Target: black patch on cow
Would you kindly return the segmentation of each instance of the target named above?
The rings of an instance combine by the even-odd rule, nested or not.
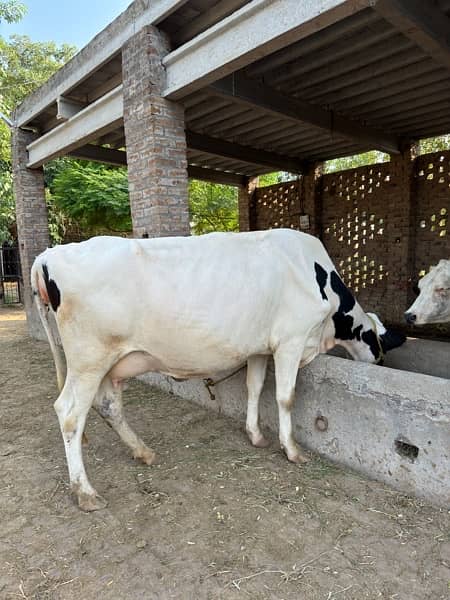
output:
[[[334,314],[332,318],[334,322],[335,328],[335,338],[342,340],[350,340],[354,339],[353,326],[354,320],[352,316],[343,314],[343,313],[339,311]]]
[[[321,295],[324,300],[329,300],[325,292],[325,287],[327,282],[328,274],[326,270],[319,264],[316,261],[314,264],[316,276],[316,280],[318,284],[320,289]]]
[[[363,341],[369,346],[371,351],[374,356],[376,361],[378,361],[380,357],[380,348],[377,336],[372,329],[368,331],[364,331],[361,336]]]
[[[332,317],[335,325],[335,338],[342,340],[351,340],[356,338],[360,341],[360,335],[362,326],[360,325],[353,329],[354,321],[353,317],[347,314],[345,314],[352,310],[356,303],[355,299],[350,291],[345,285],[335,270],[330,273],[330,284],[333,290],[339,296],[339,307],[337,311]]]
[[[60,292],[58,286],[54,280],[49,278],[48,268],[46,264],[43,264],[42,267],[44,278],[45,283],[49,299],[53,310],[56,312],[60,304]]]
[[[340,298],[339,312],[347,313],[351,311],[355,305],[355,300],[351,292],[345,285],[339,276],[336,271],[332,271],[330,275],[330,283],[333,290]]]
[[[388,329],[385,333],[380,336],[380,341],[382,346],[383,352],[387,352],[402,345],[406,341],[406,337],[404,334],[391,329]]]
[[[353,334],[357,341],[361,341],[361,333],[363,326],[362,324],[353,329]]]

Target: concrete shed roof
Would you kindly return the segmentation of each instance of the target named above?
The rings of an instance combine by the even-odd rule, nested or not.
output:
[[[450,132],[450,0],[290,0],[138,0],[96,37],[42,87],[28,97],[15,111],[15,124],[35,128],[42,136],[30,146],[30,166],[37,166],[55,156],[70,154],[121,164],[126,161],[122,115],[120,111],[122,71],[120,46],[143,25],[155,24],[169,36],[172,50],[163,61],[167,72],[166,97],[184,103],[190,175],[238,184],[242,178],[278,169],[301,173],[307,164],[375,149],[395,153],[408,141]],[[95,120],[100,112],[103,119],[96,129]]]

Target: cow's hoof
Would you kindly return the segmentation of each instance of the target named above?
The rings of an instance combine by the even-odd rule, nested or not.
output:
[[[106,500],[100,496],[96,494],[92,494],[78,493],[78,502],[80,509],[86,512],[90,512],[104,509],[108,504]]]
[[[135,452],[132,457],[135,459],[141,460],[144,464],[148,465],[152,465],[156,463],[157,461],[157,457],[156,453],[152,450],[148,448],[144,448]]]
[[[282,450],[284,451],[289,461],[298,464],[304,464],[309,462],[309,458],[301,451],[299,447],[295,445],[295,446],[289,449],[282,445],[281,446]]]
[[[291,454],[287,454],[288,460],[291,462],[298,464],[303,464],[308,463],[310,459],[304,454],[300,452],[296,452],[298,453]]]
[[[253,446],[260,448],[265,448],[269,446],[270,444],[270,440],[266,439],[261,433],[257,434],[251,434],[249,433],[248,435]]]

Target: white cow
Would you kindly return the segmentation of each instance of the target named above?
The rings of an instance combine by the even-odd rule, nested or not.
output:
[[[419,291],[419,295],[416,300],[405,313],[405,318],[408,323],[417,325],[426,324],[450,322],[450,260],[442,259],[437,266],[431,268],[429,272],[419,280],[418,285]]]
[[[247,364],[248,408],[246,427],[251,441],[256,447],[267,444],[258,425],[258,401],[264,381],[268,356],[274,356],[280,443],[290,461],[303,462],[306,458],[293,439],[291,413],[298,369],[337,344],[343,345],[356,360],[379,363],[385,351],[402,343],[405,338],[387,331],[376,317],[365,313],[342,282],[321,242],[310,235],[289,230],[239,233],[215,233],[199,237],[144,239],[97,237],[85,242],[48,249],[36,258],[30,274],[37,305],[52,348],[61,391],[55,405],[64,441],[72,490],[76,493],[80,507],[87,511],[101,508],[104,503],[89,482],[83,464],[81,440],[88,412],[92,404],[132,450],[135,457],[150,465],[156,456],[131,429],[122,413],[121,386],[124,379],[153,370],[179,378],[204,377]],[[67,376],[64,371],[64,361],[52,335],[45,304],[52,306],[67,361]]]

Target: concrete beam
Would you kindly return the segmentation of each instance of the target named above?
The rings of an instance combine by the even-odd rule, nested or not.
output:
[[[189,165],[188,168],[188,177],[200,180],[219,184],[235,186],[243,186],[247,178],[244,176],[208,168],[205,168],[197,166]]]
[[[432,2],[420,0],[378,0],[374,5],[375,11],[382,17],[398,29],[407,37],[412,40],[430,56],[450,70],[450,18]]]
[[[94,145],[85,145],[69,153],[69,155],[75,158],[94,161],[117,166],[127,166],[127,156],[126,152]],[[197,166],[188,165],[188,177],[209,182],[227,185],[240,186],[245,183],[246,177],[244,176],[209,168],[205,168]]]
[[[281,115],[290,119],[296,123],[308,123],[332,133],[339,134],[351,139],[372,145],[374,149],[389,153],[399,153],[399,140],[393,135],[367,127],[336,114],[331,110],[327,110],[305,101],[288,97],[254,79],[250,79],[239,73],[236,73],[212,84],[209,89],[220,96],[231,98],[247,106],[256,106],[276,115]]]
[[[57,112],[56,119],[60,121],[66,121],[79,112],[83,109],[86,105],[82,103],[73,101],[63,97],[62,95],[57,98]]]
[[[292,158],[275,153],[253,148],[249,146],[240,145],[216,138],[214,138],[187,131],[186,138],[188,148],[215,155],[234,159],[244,162],[290,172],[295,173],[301,173],[304,166],[303,162]]]
[[[74,150],[68,153],[71,157],[80,159],[89,160],[96,162],[118,166],[127,166],[127,156],[125,151],[122,151],[95,145],[85,145]]]
[[[27,148],[29,156],[28,167],[35,168],[54,158],[67,154],[78,147],[84,145],[120,125],[123,115],[123,107],[122,86],[119,86],[70,118],[65,122],[42,136],[30,144]]]
[[[371,5],[371,0],[306,0],[299,2],[292,0],[252,0],[240,9],[166,56],[163,61],[167,74],[166,88],[164,95],[172,99],[178,99],[206,85],[256,61],[284,47],[324,28]]]
[[[120,51],[125,42],[146,25],[155,25],[186,3],[189,0],[136,0],[126,10],[95,37],[63,67],[56,72],[49,80],[29,96],[15,109],[15,126],[22,127],[28,123],[41,112],[56,102],[57,97],[65,94],[79,84],[93,73]]]
[[[173,35],[170,36],[173,42],[178,46],[183,44],[197,35],[211,24],[219,21],[238,9],[242,4],[242,0],[220,0],[219,2],[204,12],[198,17],[183,27]]]

